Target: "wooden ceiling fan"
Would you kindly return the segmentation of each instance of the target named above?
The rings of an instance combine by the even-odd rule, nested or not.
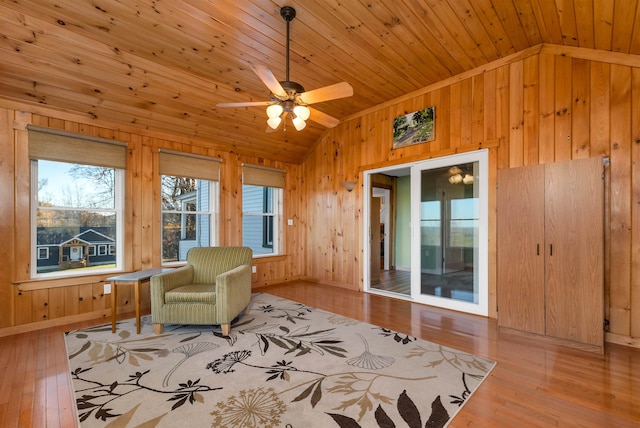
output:
[[[296,16],[295,8],[288,6],[281,7],[280,14],[286,23],[286,77],[284,81],[278,81],[268,67],[260,65],[252,65],[252,69],[271,92],[270,101],[225,103],[218,103],[216,107],[236,107],[267,106],[268,126],[267,130],[277,130],[281,123],[290,115],[295,128],[300,131],[306,126],[306,119],[311,120],[329,128],[335,127],[339,123],[338,119],[308,106],[313,104],[346,97],[353,96],[353,88],[348,82],[342,82],[309,91],[305,91],[304,87],[298,83],[290,80],[289,73],[290,39],[290,23]]]

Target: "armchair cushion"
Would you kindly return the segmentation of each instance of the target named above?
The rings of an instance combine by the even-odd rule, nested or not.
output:
[[[175,288],[165,293],[165,303],[176,303],[197,302],[216,303],[216,288],[215,284],[189,284],[191,285],[186,285]]]

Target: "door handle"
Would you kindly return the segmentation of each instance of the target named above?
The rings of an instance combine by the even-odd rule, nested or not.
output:
[[[553,254],[553,247],[551,243],[550,245],[550,256],[554,255]]]
[[[536,255],[538,255],[539,257],[540,253],[540,244],[537,244]]]

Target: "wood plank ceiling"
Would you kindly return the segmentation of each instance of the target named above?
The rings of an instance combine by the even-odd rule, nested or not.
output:
[[[309,120],[307,128],[299,133],[292,127],[267,134],[264,107],[216,109],[218,102],[268,101],[270,93],[253,72],[249,64],[261,64],[270,68],[279,80],[285,80],[286,25],[280,15],[280,6],[295,6],[298,15],[291,24],[291,78],[309,90],[344,81],[354,86],[353,97],[313,105],[316,109],[340,119],[542,42],[640,55],[639,15],[638,0],[324,0],[313,1],[221,0],[0,0],[0,98],[21,104],[42,105],[92,118],[99,122],[139,127],[185,137],[228,151],[299,164],[325,129]]]

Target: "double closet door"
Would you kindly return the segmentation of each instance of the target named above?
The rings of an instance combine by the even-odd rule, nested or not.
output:
[[[603,295],[603,252],[604,190],[602,157],[597,157],[540,165],[498,170],[497,204],[498,322],[500,326],[560,339],[596,352],[603,352],[603,324],[604,318]]]

